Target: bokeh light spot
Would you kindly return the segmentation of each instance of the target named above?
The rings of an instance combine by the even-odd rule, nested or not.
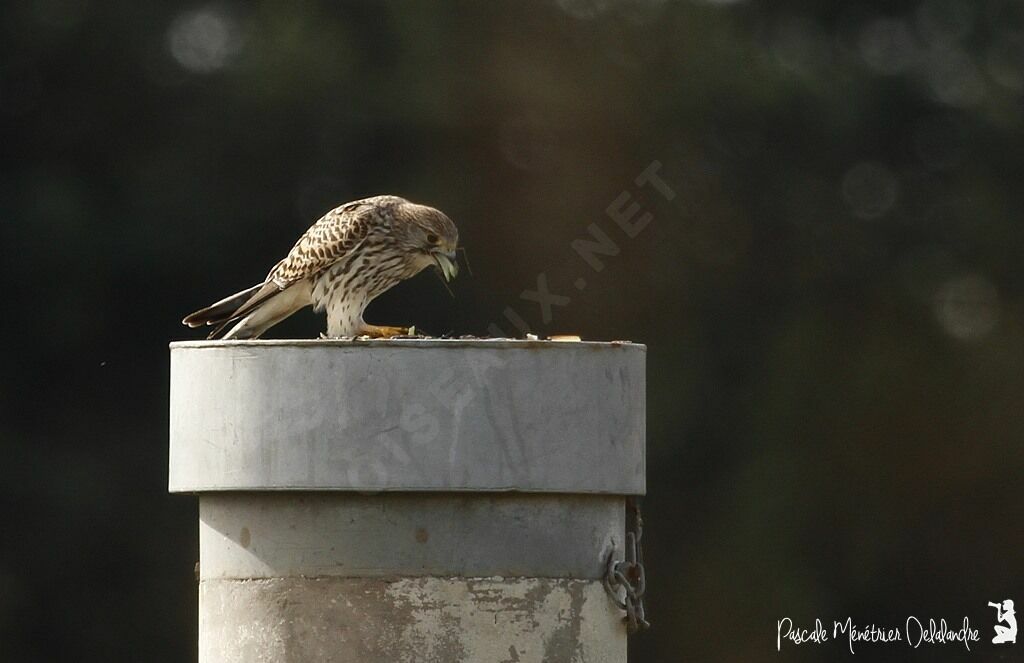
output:
[[[563,11],[574,18],[584,20],[589,20],[594,19],[608,11],[613,4],[613,0],[556,0],[556,4]]]
[[[222,69],[227,66],[240,51],[242,44],[242,34],[238,22],[220,10],[212,7],[207,7],[181,14],[172,23],[167,32],[167,42],[171,55],[181,66],[190,71],[198,73],[211,73]]]
[[[904,72],[914,63],[918,56],[915,40],[908,26],[903,20],[886,18],[874,20],[865,25],[860,34],[858,42],[861,57],[870,68],[882,74],[896,74]]]
[[[973,274],[949,279],[939,290],[934,303],[935,316],[945,332],[956,339],[967,341],[980,340],[989,334],[997,324],[999,317],[999,297],[995,287],[990,281],[981,275]]]
[[[1017,92],[1024,90],[1024,35],[1019,33],[1003,32],[996,37],[988,52],[986,65],[989,76],[998,84],[1010,90]]]
[[[861,162],[849,169],[843,178],[841,187],[843,196],[855,216],[864,219],[872,219],[880,217],[887,213],[896,201],[899,187],[897,177],[885,164],[873,162]]]
[[[779,65],[783,68],[800,75],[809,75],[830,63],[832,53],[829,39],[820,25],[814,20],[804,17],[791,17],[781,20],[775,25],[771,41],[771,51]]]
[[[505,161],[518,169],[529,171],[550,171],[559,160],[559,149],[556,136],[547,123],[537,117],[521,115],[510,118],[501,123],[498,139],[500,151]]]
[[[963,40],[972,32],[975,19],[975,12],[970,3],[959,0],[925,0],[918,8],[915,14],[915,25],[920,38],[930,45],[941,45],[950,44]]]
[[[964,107],[976,105],[984,98],[986,92],[985,83],[970,55],[958,49],[937,48],[931,54],[925,66],[925,77],[935,97],[942,103],[953,106]]]

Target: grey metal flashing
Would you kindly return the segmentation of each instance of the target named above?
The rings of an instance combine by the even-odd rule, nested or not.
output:
[[[171,344],[170,487],[171,492],[312,490],[317,491],[506,491],[629,495],[645,492],[645,346],[624,342],[562,342],[485,339],[397,339],[387,340],[188,341]]]

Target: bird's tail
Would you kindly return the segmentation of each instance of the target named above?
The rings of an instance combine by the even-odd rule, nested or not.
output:
[[[204,308],[190,314],[183,319],[181,323],[192,328],[220,323],[231,318],[234,313],[263,285],[262,283],[234,294]]]
[[[237,321],[236,325],[224,335],[224,339],[238,339],[257,338],[267,329],[305,306],[309,305],[309,288],[307,284],[299,284],[283,289],[271,280],[232,295],[185,317],[181,323],[193,328],[205,325],[216,326],[207,338],[216,338],[230,324]]]
[[[229,323],[244,317],[272,297],[282,291],[275,284],[265,282],[256,285],[227,297],[187,316],[182,320],[182,324],[194,328],[206,325],[208,326],[217,325],[215,329],[209,334],[208,338],[215,338]]]

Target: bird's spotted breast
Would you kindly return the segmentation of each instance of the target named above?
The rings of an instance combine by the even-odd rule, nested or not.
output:
[[[362,314],[369,302],[410,275],[404,254],[391,242],[385,240],[369,239],[364,242],[361,250],[333,264],[315,279],[312,297],[315,310],[326,310],[328,318],[328,333],[332,336],[349,336],[358,334],[363,324]]]

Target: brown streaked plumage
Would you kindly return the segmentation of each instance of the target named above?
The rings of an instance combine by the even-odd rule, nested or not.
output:
[[[317,312],[327,310],[329,337],[367,335],[379,337],[406,333],[407,329],[399,327],[379,327],[365,323],[361,317],[369,302],[401,281],[416,274],[426,267],[434,265],[446,280],[454,278],[458,271],[455,255],[459,234],[451,220],[439,210],[410,202],[397,196],[378,196],[344,204],[327,213],[306,231],[284,259],[273,267],[263,282],[219,301],[184,318],[183,324],[193,327],[216,325],[209,338],[213,338],[233,322],[224,339],[257,338],[268,329],[300,309],[312,305]]]

